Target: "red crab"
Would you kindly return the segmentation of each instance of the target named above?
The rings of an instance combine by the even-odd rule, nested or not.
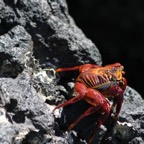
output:
[[[125,78],[122,76],[126,73],[123,70],[123,66],[119,63],[113,63],[115,64],[111,64],[104,66],[100,66],[92,64],[86,64],[69,68],[60,68],[56,69],[56,72],[70,71],[79,70],[79,75],[76,80],[75,86],[74,87],[74,91],[76,95],[75,97],[55,107],[53,111],[64,106],[75,103],[82,99],[83,99],[91,105],[91,107],[86,110],[80,117],[69,126],[68,131],[70,131],[80,120],[97,111],[98,111],[102,114],[96,125],[94,130],[93,131],[88,143],[92,143],[92,141],[95,135],[96,130],[100,127],[108,117],[109,116],[111,111],[115,108],[115,112],[114,117],[117,118],[120,112],[123,101],[123,94],[126,88],[127,82]],[[113,103],[111,107],[109,100],[108,99],[106,99],[110,97],[114,98],[113,99]]]

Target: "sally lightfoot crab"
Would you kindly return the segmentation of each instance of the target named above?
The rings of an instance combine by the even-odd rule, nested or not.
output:
[[[79,70],[79,75],[76,80],[75,86],[74,87],[74,91],[76,95],[75,97],[55,107],[54,111],[59,108],[75,103],[83,99],[91,105],[91,107],[86,110],[80,117],[69,126],[68,131],[69,131],[74,128],[75,125],[82,119],[92,114],[97,111],[101,113],[103,113],[97,122],[97,124],[94,129],[89,140],[88,141],[89,144],[92,143],[93,138],[94,138],[96,130],[101,126],[108,117],[113,110],[115,109],[114,118],[118,119],[117,118],[120,112],[122,106],[123,100],[123,94],[126,88],[127,82],[125,78],[123,77],[125,73],[123,70],[123,66],[119,63],[113,63],[115,64],[111,64],[104,66],[100,66],[92,64],[86,64],[69,68],[60,68],[56,69],[56,72],[70,71]],[[113,103],[111,106],[108,99],[106,99],[110,97],[114,98],[113,99]]]

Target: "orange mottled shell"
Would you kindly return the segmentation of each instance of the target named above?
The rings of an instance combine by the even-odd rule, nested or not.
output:
[[[96,89],[103,88],[105,88],[111,85],[111,82],[108,77],[100,75],[95,74],[95,73],[90,71],[86,71],[86,72],[80,74],[76,81],[78,81],[84,84],[88,87]]]

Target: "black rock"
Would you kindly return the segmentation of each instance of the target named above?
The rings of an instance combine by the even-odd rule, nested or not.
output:
[[[85,63],[94,63],[100,65],[102,64],[101,56],[97,48],[83,33],[75,24],[73,20],[69,15],[66,2],[61,0],[44,0],[38,1],[32,0],[26,1],[28,0],[7,1],[1,0],[0,3],[0,60],[0,143],[31,144],[35,143],[40,144],[58,144],[87,143],[86,141],[97,119],[95,114],[84,120],[72,131],[68,133],[65,128],[88,107],[87,103],[83,101],[77,103],[55,113],[52,112],[55,106],[72,97],[72,90],[77,72],[74,76],[72,73],[63,73],[63,75],[56,75],[54,69],[58,67],[64,67],[79,65]],[[111,119],[105,123],[105,127],[103,126],[97,134],[98,135],[95,140],[98,143],[102,143],[106,142],[118,144],[121,142],[132,143],[140,143],[144,142],[143,137],[143,131],[144,127],[143,120],[143,101],[140,95],[128,86],[125,95],[125,101],[117,124],[112,125]],[[122,134],[125,132],[130,130],[130,134],[126,137]],[[110,126],[106,125],[109,121]]]
[[[31,39],[31,37],[28,33],[24,28],[24,27],[18,25],[14,27],[5,34],[0,36],[0,67],[1,65],[0,73],[0,77],[16,77],[24,68],[25,67],[30,63],[32,51],[33,49],[33,43]]]

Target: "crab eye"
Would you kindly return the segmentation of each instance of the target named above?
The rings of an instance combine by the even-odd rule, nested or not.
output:
[[[122,75],[121,71],[118,71],[116,74],[117,81],[118,79],[119,81],[122,77]]]
[[[121,66],[122,70],[124,70],[124,68],[125,67]]]

